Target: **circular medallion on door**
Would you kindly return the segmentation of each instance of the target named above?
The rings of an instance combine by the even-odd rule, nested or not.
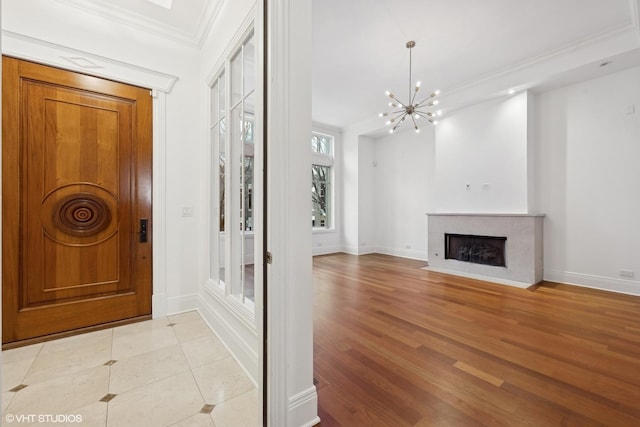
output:
[[[77,245],[89,245],[101,242],[115,233],[117,222],[117,201],[113,194],[99,186],[91,184],[70,184],[56,189],[48,194],[42,202],[42,224],[46,235],[51,239],[59,243]]]

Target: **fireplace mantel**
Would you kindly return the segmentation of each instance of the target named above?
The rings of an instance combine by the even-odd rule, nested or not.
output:
[[[520,287],[527,287],[541,281],[543,274],[542,240],[543,236],[543,220],[546,214],[532,213],[428,213],[428,270],[487,280]],[[446,233],[485,236],[497,236],[506,237],[506,267],[477,264],[451,259],[445,259],[444,251]]]

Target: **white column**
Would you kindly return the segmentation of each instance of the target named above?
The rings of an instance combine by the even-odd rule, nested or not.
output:
[[[267,114],[268,155],[267,190],[268,215],[267,222],[267,250],[273,254],[273,262],[268,268],[267,285],[268,395],[269,427],[292,427],[311,426],[319,422],[317,415],[317,395],[313,380],[313,295],[311,272],[311,230],[310,217],[311,199],[310,190],[311,182],[309,142],[311,131],[311,0],[267,0],[268,55]]]

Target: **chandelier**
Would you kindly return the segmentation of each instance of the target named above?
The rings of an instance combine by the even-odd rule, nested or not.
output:
[[[414,89],[412,89],[412,77],[411,73],[412,61],[412,48],[415,47],[415,41],[407,41],[406,46],[409,50],[409,94],[407,104],[400,102],[393,93],[386,91],[385,94],[393,101],[389,103],[389,107],[395,108],[395,110],[388,112],[380,113],[379,117],[388,117],[387,125],[391,126],[389,132],[394,133],[409,117],[417,134],[420,132],[418,125],[419,119],[424,119],[433,125],[437,125],[436,117],[442,115],[442,111],[433,111],[433,107],[437,106],[439,102],[436,98],[439,94],[439,90],[435,91],[419,102],[415,102],[421,83],[417,82]]]

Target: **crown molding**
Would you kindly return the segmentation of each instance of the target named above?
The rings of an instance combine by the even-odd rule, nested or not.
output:
[[[640,0],[628,0],[627,6],[628,6],[629,13],[631,20],[631,24],[635,29],[640,42]]]
[[[631,12],[631,22],[621,27],[611,29],[598,33],[592,34],[585,38],[576,40],[572,42],[541,54],[513,64],[502,69],[479,77],[458,85],[454,88],[446,90],[446,94],[450,95],[467,90],[468,88],[476,86],[485,82],[494,80],[537,65],[576,51],[578,49],[584,49],[604,41],[633,32],[638,33],[637,19],[634,23]],[[632,0],[633,3],[640,2],[640,0]],[[638,43],[640,46],[640,38],[638,38]]]
[[[61,68],[115,80],[168,93],[171,91],[178,77],[129,63],[98,55],[39,39],[12,32],[7,30],[2,30],[2,54],[54,66]]]
[[[144,15],[103,0],[54,0],[57,2],[98,16],[105,19],[157,36],[177,42],[190,47],[202,47],[205,39],[217,17],[225,0],[221,0],[217,2],[207,1],[199,16],[198,22],[192,31],[186,31],[180,28],[150,18]]]

